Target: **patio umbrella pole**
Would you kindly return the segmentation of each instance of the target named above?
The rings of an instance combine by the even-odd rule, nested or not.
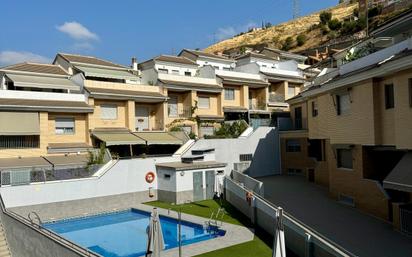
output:
[[[181,236],[181,211],[182,211],[180,206],[180,208],[178,214],[178,219],[179,223],[178,224],[178,237],[179,253],[179,257],[182,257],[182,253]]]

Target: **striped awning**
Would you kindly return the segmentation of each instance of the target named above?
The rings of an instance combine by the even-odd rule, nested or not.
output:
[[[25,157],[21,158],[0,158],[0,170],[4,170],[23,169],[44,168],[51,169],[52,165],[43,158],[41,157]]]
[[[80,87],[72,82],[70,79],[63,77],[56,77],[34,76],[23,75],[11,74],[7,74],[6,76],[13,81],[15,87],[28,87],[32,88],[55,89],[62,89],[74,91],[80,91]]]
[[[40,135],[39,113],[35,112],[0,112],[0,135]]]
[[[172,135],[167,132],[134,132],[136,133],[132,133],[145,141],[147,145],[180,145],[184,144],[182,140]]]
[[[100,140],[101,141],[105,142],[106,146],[121,145],[145,145],[146,141],[136,136],[132,133],[126,130],[113,129],[115,130],[94,131],[92,132],[92,136]]]
[[[106,78],[115,79],[134,80],[138,80],[139,78],[130,72],[126,70],[108,69],[80,66],[76,66],[76,68],[83,72],[86,77],[93,77]]]

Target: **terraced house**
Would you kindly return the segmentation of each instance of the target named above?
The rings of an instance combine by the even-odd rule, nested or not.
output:
[[[70,74],[57,65],[29,63],[23,63],[5,67],[0,70],[1,85],[0,104],[0,157],[37,156],[51,154],[65,147],[68,152],[70,148],[84,149],[89,147],[87,118],[89,114],[93,112],[93,106],[88,104],[86,96],[82,93],[82,88],[70,79]]]
[[[297,96],[288,100],[291,110],[292,123],[286,124],[281,133],[282,169],[284,173],[304,174],[311,181],[328,186],[330,194],[339,201],[354,206],[378,217],[392,222],[397,229],[406,230],[399,221],[403,211],[411,208],[412,198],[412,181],[410,176],[412,141],[411,119],[412,107],[412,39],[405,34],[400,39],[398,34],[391,35],[383,32],[387,36],[391,36],[395,39],[391,45],[382,49],[380,45],[376,45],[367,55],[350,62],[345,61],[337,68],[315,80],[314,85]],[[369,42],[381,42],[372,37]],[[403,22],[391,26],[404,26]],[[391,29],[392,33],[397,33],[397,29]]]

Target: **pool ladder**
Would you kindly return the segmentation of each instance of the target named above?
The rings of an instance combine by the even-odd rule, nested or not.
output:
[[[216,213],[214,211],[212,212],[210,217],[208,221],[205,222],[205,225],[209,230],[211,226],[219,227],[219,218],[220,220],[220,226],[224,225],[223,224],[223,218],[226,212],[224,208],[219,208]]]
[[[42,223],[42,222],[39,215],[35,212],[33,211],[28,214],[28,218],[31,223],[31,224],[35,224],[34,219],[33,220],[32,215],[34,215],[34,218],[38,221],[38,225],[41,225]]]

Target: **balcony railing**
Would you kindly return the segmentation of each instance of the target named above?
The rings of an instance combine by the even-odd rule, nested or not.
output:
[[[306,118],[294,119],[294,120],[291,118],[278,118],[278,126],[280,131],[290,131],[303,130],[307,130],[307,122]]]
[[[276,103],[278,102],[283,103],[285,102],[285,97],[284,95],[274,94],[269,94],[269,102]]]
[[[192,116],[192,111],[191,107],[179,107],[181,108],[172,105],[171,107],[169,104],[168,109],[168,116],[171,118],[191,118]]]
[[[249,110],[266,110],[266,104],[262,101],[256,103],[250,102],[249,103]]]

